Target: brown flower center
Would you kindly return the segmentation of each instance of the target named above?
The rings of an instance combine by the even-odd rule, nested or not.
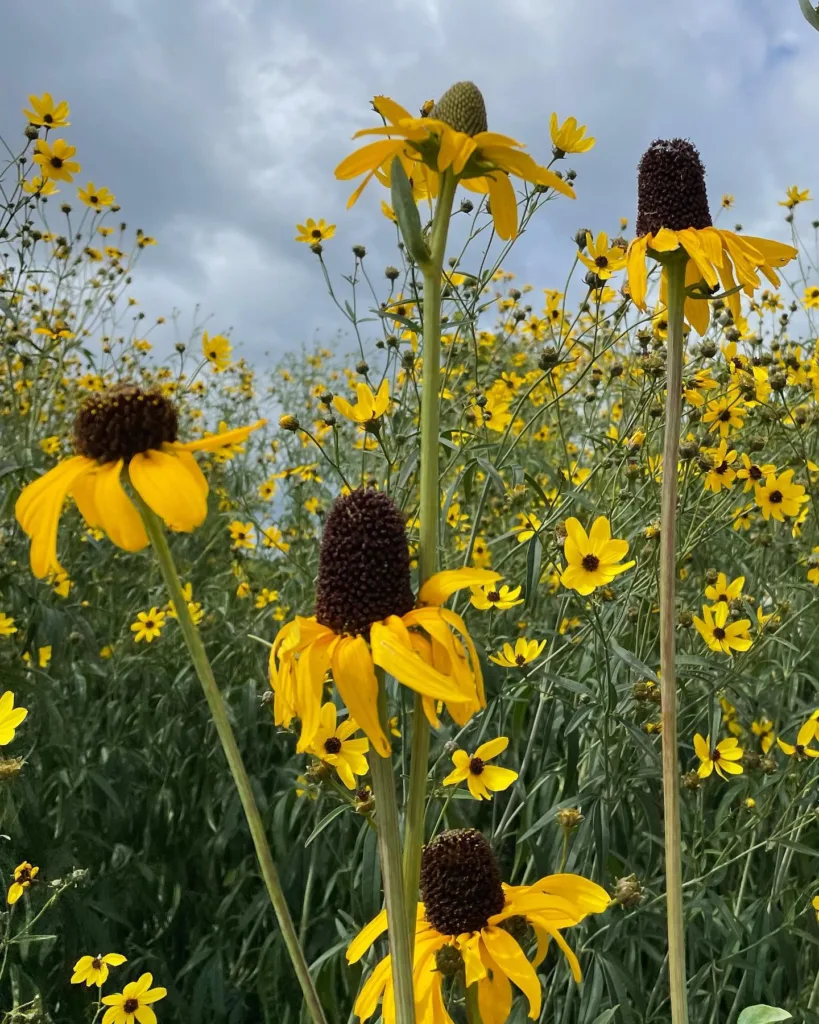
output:
[[[484,770],[484,761],[478,757],[474,757],[470,759],[469,770],[472,775],[478,776],[482,774]]]
[[[716,625],[713,629],[713,635],[716,640],[721,641],[725,639],[726,633],[724,629]]]
[[[74,446],[77,453],[102,463],[123,460],[127,463],[135,455],[150,450],[161,450],[163,444],[177,441],[178,421],[175,406],[158,390],[145,390],[136,386],[121,386],[89,397],[81,406],[74,422]]]
[[[770,503],[775,504],[780,504],[783,500],[783,496],[780,490],[776,489],[770,493],[769,498]]]
[[[598,557],[592,554],[588,554],[583,557],[582,564],[583,569],[591,573],[595,572],[599,567],[600,562]]]
[[[334,736],[331,736],[325,741],[324,746],[325,751],[329,754],[338,754],[341,750],[342,745],[340,739]]]
[[[122,1005],[123,1011],[127,1014],[133,1014],[139,1008],[140,1004],[138,998],[128,998]]]

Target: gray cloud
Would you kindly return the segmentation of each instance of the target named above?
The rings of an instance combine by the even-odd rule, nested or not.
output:
[[[370,96],[384,92],[413,110],[460,77],[478,80],[486,96],[491,125],[524,141],[541,161],[549,157],[548,115],[576,115],[599,140],[592,152],[566,161],[579,172],[577,201],[556,201],[516,248],[507,266],[535,285],[559,287],[574,254],[570,239],[579,225],[614,231],[621,216],[634,217],[634,167],[648,141],[659,135],[685,135],[696,141],[708,166],[712,206],[725,191],[738,197],[735,215],[748,231],[785,237],[779,198],[788,183],[819,189],[808,177],[819,165],[814,99],[819,92],[819,36],[804,23],[795,0],[766,4],[758,0],[694,0],[683,7],[648,0],[561,2],[551,0],[379,2],[375,0],[276,2],[234,0],[118,0],[111,2],[46,0],[12,6],[5,12],[6,35],[18,44],[6,48],[0,126],[7,139],[22,129],[21,108],[29,92],[49,91],[72,102],[71,138],[83,165],[82,177],[113,188],[130,227],[141,226],[161,243],[145,253],[132,289],[149,318],[178,307],[189,324],[197,302],[214,330],[230,328],[252,358],[296,348],[317,333],[329,340],[342,323],[325,294],[310,251],[292,242],[298,220],[322,216],[339,226],[325,253],[334,274],[349,271],[349,246],[363,242],[374,278],[394,259],[392,227],[380,216],[377,187],[370,188],[352,212],[344,209],[351,186],[333,179],[333,166],[351,149],[350,134],[372,122]]]

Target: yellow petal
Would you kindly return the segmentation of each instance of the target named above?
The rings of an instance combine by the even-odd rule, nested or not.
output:
[[[650,247],[657,252],[662,252],[673,251],[679,248],[680,243],[676,233],[668,228],[661,228],[653,237],[650,243]]]
[[[192,477],[186,465],[176,455],[166,451],[149,450],[134,456],[129,465],[129,476],[134,487],[144,501],[171,529],[183,532],[189,532],[202,523],[207,516],[207,503],[196,480]]]
[[[432,698],[449,702],[467,702],[471,699],[459,689],[455,681],[445,676],[423,661],[417,653],[403,645],[396,633],[395,629],[381,623],[374,623],[371,629],[372,660],[400,682],[419,693]],[[348,703],[351,711],[364,729],[364,724]]]
[[[123,465],[123,459],[115,463],[109,463],[101,466],[94,476],[94,502],[99,515],[99,524],[114,544],[127,551],[138,551],[147,546],[149,542],[141,516],[122,487],[120,478]]]
[[[647,276],[646,257],[648,241],[648,235],[631,241],[627,251],[627,272],[630,292],[632,300],[639,309],[644,310],[647,290]]]
[[[484,761],[488,761],[504,751],[508,745],[508,738],[502,736],[492,740],[481,744],[475,752],[474,756]]]
[[[387,912],[385,908],[363,927],[350,944],[347,950],[346,959],[351,964],[358,962],[378,938],[387,931]]]
[[[331,646],[331,663],[334,680],[347,708],[370,740],[376,752],[384,757],[389,756],[391,748],[389,740],[381,728],[378,711],[378,684],[373,665],[373,658],[363,636],[337,638]]]
[[[441,605],[454,593],[462,589],[477,585],[481,586],[493,583],[502,578],[501,574],[490,570],[465,567],[457,569],[441,571],[430,577],[422,586],[419,593],[419,602],[424,605]]]
[[[184,443],[176,442],[168,447],[190,451],[214,451],[226,446],[241,443],[254,431],[265,425],[267,421],[263,418],[250,425],[219,433],[193,441]]]
[[[492,958],[503,973],[523,991],[529,1002],[529,1018],[537,1018],[540,1012],[542,996],[540,982],[534,969],[513,937],[507,932],[493,925],[482,930],[483,940]]]

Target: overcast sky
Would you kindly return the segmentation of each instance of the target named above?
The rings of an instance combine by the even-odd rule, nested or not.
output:
[[[310,249],[293,241],[297,221],[323,217],[339,226],[325,253],[332,273],[348,272],[350,245],[363,242],[374,277],[394,258],[392,229],[379,212],[380,187],[370,187],[352,212],[345,209],[350,183],[334,181],[333,168],[350,150],[353,130],[375,123],[368,100],[383,92],[413,111],[458,79],[473,79],[485,93],[490,128],[516,136],[543,163],[550,157],[549,114],[576,115],[598,139],[593,151],[566,161],[578,171],[577,200],[559,199],[514,252],[506,267],[537,287],[559,287],[574,254],[570,238],[579,226],[614,231],[621,216],[635,220],[635,163],[654,137],[687,136],[699,146],[706,165],[712,210],[724,192],[736,194],[736,210],[728,216],[750,232],[785,238],[779,199],[789,184],[812,189],[818,200],[799,211],[804,221],[819,215],[819,34],[805,22],[794,0],[433,0],[13,0],[5,5],[0,131],[9,140],[24,128],[21,110],[29,93],[48,91],[71,102],[72,124],[64,136],[78,147],[82,185],[89,179],[113,189],[129,227],[141,227],[160,243],[146,252],[132,288],[150,318],[179,308],[187,325],[197,304],[253,358],[294,349],[316,337],[330,341],[344,324],[324,293]]]

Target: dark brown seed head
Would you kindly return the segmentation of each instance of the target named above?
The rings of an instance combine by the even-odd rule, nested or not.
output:
[[[458,829],[443,832],[424,848],[421,867],[420,890],[428,922],[442,935],[451,935],[479,931],[487,925],[489,918],[502,910],[505,903],[498,864],[488,840],[476,829]]]
[[[664,227],[674,231],[690,228],[701,229],[712,225],[705,183],[705,170],[697,150],[689,141],[682,139],[654,140],[644,154],[638,166],[638,209],[636,226],[637,236],[655,233]]]
[[[487,118],[484,100],[480,91],[474,83],[466,81],[456,83],[445,92],[434,106],[430,116],[434,119],[444,122],[457,131],[472,136],[487,130]]]
[[[403,616],[414,607],[414,598],[411,586],[409,553],[403,515],[388,495],[371,489],[359,489],[336,500],[327,516],[320,551],[315,615],[318,622],[339,634],[360,634],[368,636],[371,625],[392,615]]]
[[[178,418],[174,404],[158,390],[145,390],[136,386],[122,386],[91,396],[83,402],[74,422],[74,447],[78,454],[103,462],[110,462],[123,459],[127,462],[135,455],[151,449],[161,449],[163,443],[175,442],[178,435]]]

